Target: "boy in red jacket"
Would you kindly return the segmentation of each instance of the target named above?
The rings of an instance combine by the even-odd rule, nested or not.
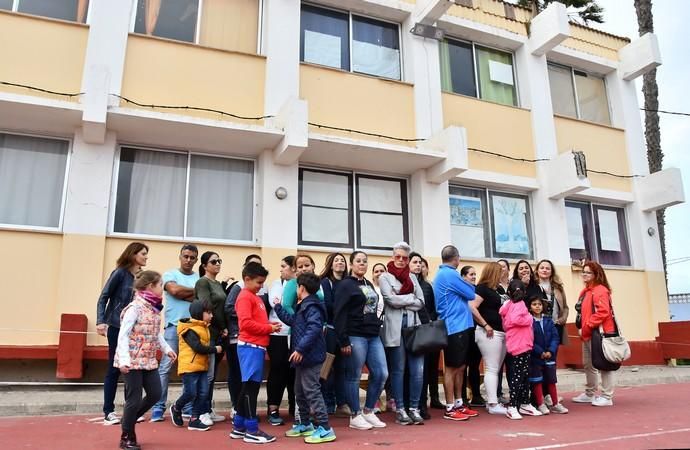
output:
[[[281,324],[268,322],[268,317],[263,300],[256,295],[265,282],[268,272],[260,263],[250,262],[243,268],[242,275],[244,286],[237,299],[235,307],[239,328],[237,351],[242,380],[242,386],[239,397],[237,411],[233,421],[233,429],[229,436],[234,439],[241,439],[245,442],[262,444],[275,441],[275,437],[259,430],[256,412],[258,394],[263,374],[263,365],[270,334],[280,330]]]

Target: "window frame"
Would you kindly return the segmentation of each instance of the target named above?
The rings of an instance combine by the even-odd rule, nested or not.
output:
[[[195,45],[199,45],[201,20],[203,9],[204,0],[198,0],[198,6],[197,17],[193,42],[186,41],[163,37],[153,35],[149,36],[148,35],[135,32],[136,20],[139,3],[143,0],[135,0],[133,5],[130,22],[129,32],[138,36],[152,37],[177,42],[181,42]],[[261,22],[261,4],[259,10],[260,11],[259,22]]]
[[[468,256],[469,259],[488,260],[493,260],[500,258],[515,261],[520,259],[533,260],[536,252],[536,245],[533,221],[534,221],[531,204],[532,199],[530,193],[523,193],[498,189],[492,189],[489,187],[479,187],[454,183],[450,183],[448,195],[460,195],[450,191],[454,188],[474,191],[480,193],[480,198],[483,204],[482,209],[482,218],[486,220],[485,226],[488,226],[488,232],[485,227],[483,231],[485,238],[488,236],[489,242],[484,243],[485,256]],[[519,254],[499,252],[495,250],[495,237],[493,203],[493,195],[516,198],[525,200],[527,218],[525,223],[527,232],[529,239],[529,254]],[[489,255],[485,254],[488,247]],[[451,226],[449,217],[449,227]]]
[[[23,133],[6,131],[0,128],[0,134],[8,134],[12,135],[56,140],[67,142],[67,152],[65,166],[65,171],[62,189],[60,210],[57,227],[51,227],[31,225],[9,224],[0,222],[0,229],[5,230],[31,231],[53,233],[62,233],[63,229],[68,189],[69,175],[73,150],[73,139],[65,137],[57,137],[49,135],[44,135],[33,133]]]
[[[155,147],[136,145],[130,145],[126,143],[119,143],[114,158],[110,204],[107,233],[107,237],[120,237],[179,242],[180,241],[189,241],[242,246],[254,246],[258,243],[257,234],[257,179],[258,161],[254,158],[230,155],[222,155],[179,149],[163,149]],[[186,167],[183,227],[183,236],[154,235],[139,233],[116,232],[114,229],[117,204],[117,195],[119,184],[119,175],[121,154],[122,148],[187,155]],[[249,161],[253,162],[252,197],[252,236],[250,240],[223,239],[191,236],[187,234],[190,177],[191,173],[191,160],[192,156],[201,156],[236,160]]]
[[[94,0],[90,0],[88,4],[84,22],[79,22],[76,20],[69,20],[61,19],[43,15],[32,14],[19,11],[19,5],[22,0],[12,0],[12,7],[7,11],[39,17],[45,18],[51,20],[56,20],[80,24],[90,25],[91,22],[92,4]]]
[[[464,44],[469,44],[472,48],[472,60],[475,88],[476,96],[471,96],[464,94],[451,91],[444,91],[442,88],[442,93],[447,93],[475,99],[495,104],[511,107],[521,108],[521,100],[519,87],[518,72],[516,68],[516,60],[514,51],[505,49],[468,40],[446,35],[445,40],[448,41],[453,41]],[[480,96],[479,75],[477,64],[477,56],[476,47],[478,46],[490,50],[497,51],[511,55],[511,62],[516,100],[516,105],[509,105],[497,102],[489,99],[485,99]]]
[[[302,30],[300,25],[300,63],[311,64],[317,66],[354,74],[389,80],[404,82],[404,66],[402,30],[401,23],[361,13],[354,13],[350,11],[306,1],[300,3],[300,15],[302,6],[306,5],[313,8],[334,11],[348,16],[348,39],[349,67],[346,69],[339,67],[326,66],[321,64],[303,61],[301,56],[304,51],[304,43],[301,38]],[[352,58],[353,26],[353,17],[359,17],[395,25],[397,28],[399,51],[399,59],[400,78],[390,78],[377,75],[354,71],[352,68],[353,62]]]
[[[406,242],[409,242],[410,231],[409,226],[409,179],[405,177],[387,176],[366,172],[341,170],[324,168],[307,165],[300,165],[298,179],[298,229],[297,244],[299,248],[303,247],[312,250],[345,249],[353,251],[357,250],[390,251],[393,247],[369,246],[361,246],[361,232],[360,213],[370,211],[360,209],[358,200],[359,188],[358,179],[362,177],[370,179],[397,182],[401,183],[401,213],[403,221],[403,236]],[[348,177],[348,230],[350,234],[350,242],[346,244],[302,240],[302,206],[303,170]],[[389,215],[399,215],[391,213]]]
[[[547,77],[548,75],[548,67],[549,65],[561,68],[562,69],[567,69],[570,73],[570,81],[575,96],[574,100],[576,113],[576,117],[554,111],[552,101],[552,111],[554,115],[574,119],[605,126],[613,126],[611,104],[608,84],[605,76],[601,76],[597,74],[570,66],[550,61],[547,61]],[[608,123],[595,121],[582,117],[579,99],[579,94],[575,77],[576,73],[574,72],[579,72],[585,76],[599,79],[603,82],[606,95],[606,102],[609,119]],[[551,91],[549,89],[549,96]]]

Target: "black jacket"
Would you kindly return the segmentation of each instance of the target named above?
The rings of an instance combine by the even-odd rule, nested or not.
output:
[[[428,281],[422,279],[421,275],[417,275],[418,281],[423,292],[425,304],[425,312],[420,311],[420,316],[425,315],[427,319],[421,318],[422,322],[425,323],[431,320],[438,320],[438,314],[436,310],[435,299],[433,287]]]
[[[334,322],[338,343],[341,348],[350,345],[349,336],[372,337],[380,335],[381,321],[377,314],[377,305],[380,300],[373,285],[366,279],[359,280],[351,275],[340,281],[334,293]]]
[[[280,320],[291,327],[291,352],[299,352],[303,357],[302,361],[299,365],[302,367],[309,367],[324,363],[326,356],[326,344],[323,329],[326,318],[326,307],[316,295],[310,295],[296,305],[294,315],[289,314],[280,304],[275,305],[274,309]],[[292,363],[293,367],[298,364]]]
[[[321,281],[321,285],[324,297],[324,303],[326,308],[327,318],[326,323],[333,326],[334,320],[334,296],[335,290],[337,286],[341,280],[331,280],[328,278],[323,278]]]

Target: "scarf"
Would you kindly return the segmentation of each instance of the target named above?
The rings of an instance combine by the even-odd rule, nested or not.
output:
[[[387,265],[388,272],[392,274],[402,285],[397,295],[403,295],[413,293],[414,289],[414,285],[410,277],[410,273],[409,266],[405,266],[404,268],[400,268],[396,267],[393,261],[389,261]]]
[[[151,291],[147,290],[139,291],[136,293],[139,297],[146,301],[150,304],[159,312],[163,309],[162,298],[156,294]]]

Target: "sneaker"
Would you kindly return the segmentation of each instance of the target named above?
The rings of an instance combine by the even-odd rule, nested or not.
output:
[[[349,427],[360,430],[368,430],[373,428],[372,424],[367,421],[360,412],[357,416],[350,416]]]
[[[232,439],[243,439],[246,433],[246,429],[232,428],[234,429],[230,432],[229,437]]]
[[[396,412],[396,417],[395,422],[401,425],[408,425],[413,423],[412,419],[410,418],[404,409],[405,408],[399,408]]]
[[[489,414],[494,415],[504,415],[507,413],[507,409],[502,404],[498,403],[494,405],[488,405],[487,410]]]
[[[506,413],[506,417],[512,420],[521,420],[522,418],[521,414],[519,413],[517,408],[511,406],[507,408]]]
[[[352,416],[352,412],[350,408],[347,404],[343,404],[343,405],[337,407],[335,411],[335,417],[337,417],[348,418]]]
[[[121,420],[119,416],[114,412],[111,412],[106,415],[103,422],[104,425],[113,425],[120,424]]]
[[[177,427],[182,427],[184,423],[181,411],[176,409],[175,404],[172,404],[170,408],[169,409],[170,414],[173,425]]]
[[[211,428],[210,427],[202,422],[198,419],[194,419],[189,421],[187,429],[193,431],[207,431]]]
[[[541,416],[542,414],[540,411],[536,409],[533,405],[529,404],[524,404],[519,406],[519,413],[523,415],[532,416]]]
[[[332,427],[327,430],[320,426],[310,435],[304,438],[305,443],[315,444],[329,442],[336,440],[336,436]]]
[[[478,396],[473,396],[471,401],[469,403],[470,406],[483,407],[487,404],[485,403],[484,399],[481,396],[477,395]]]
[[[459,409],[454,408],[450,410],[447,409],[443,417],[445,419],[456,421],[463,421],[468,420],[470,416],[467,415],[461,412]]]
[[[226,417],[222,415],[217,414],[214,409],[211,409],[210,413],[208,413],[210,418],[214,423],[218,422],[222,422],[226,420]]]
[[[424,419],[419,409],[414,408],[410,408],[409,411],[409,417],[414,425],[423,425],[424,423]]]
[[[371,411],[375,414],[381,414],[383,411],[380,406],[381,406],[380,402],[377,401],[373,410]]]
[[[566,414],[570,411],[560,403],[558,403],[551,408],[551,412],[553,413],[560,414]]]
[[[592,406],[606,407],[607,406],[613,406],[613,401],[610,399],[605,398],[600,396],[598,396],[594,398],[592,402]]]
[[[152,422],[160,422],[164,421],[164,410],[154,409],[156,410],[152,410],[152,412],[151,417],[149,421]]]
[[[461,412],[467,416],[471,417],[475,417],[479,415],[478,411],[470,409],[469,407],[463,404],[463,405],[458,408],[460,412]]]
[[[581,394],[573,398],[572,399],[573,402],[578,403],[592,403],[595,398],[594,396],[591,396],[586,393],[581,393]]]
[[[212,420],[209,413],[205,413],[201,415],[200,415],[199,419],[203,424],[208,426],[212,426],[214,422]]]
[[[545,403],[543,403],[537,407],[537,410],[543,415],[548,415],[550,412],[549,408],[547,407]]]
[[[363,413],[362,415],[366,421],[370,423],[374,428],[382,428],[386,427],[386,423],[383,422],[372,412],[368,413]]]
[[[136,441],[136,437],[134,434],[130,434],[126,432],[123,432],[120,441],[119,448],[125,450],[140,450],[141,448]]]
[[[284,420],[281,418],[278,410],[273,410],[275,411],[270,411],[268,414],[268,423],[273,426],[280,426],[284,425]]]
[[[138,417],[136,421],[136,423],[141,423],[145,421],[146,419],[144,415],[143,415],[139,417]]]
[[[544,404],[549,407],[553,406],[553,402],[551,397],[550,394],[546,394],[544,397]]]
[[[310,436],[315,430],[313,424],[310,423],[307,425],[301,424],[294,424],[291,429],[285,432],[285,437],[301,437]]]
[[[252,432],[246,431],[242,440],[247,443],[260,444],[264,444],[273,442],[276,440],[275,436],[270,435],[260,430],[255,431],[257,432]]]

